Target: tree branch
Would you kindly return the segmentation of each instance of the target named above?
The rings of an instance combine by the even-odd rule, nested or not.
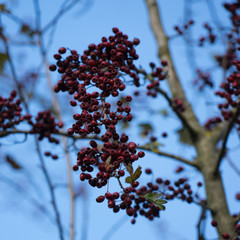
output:
[[[54,187],[51,181],[51,179],[46,167],[45,163],[40,150],[40,145],[36,137],[35,139],[36,149],[41,165],[42,170],[46,179],[47,184],[50,192],[51,200],[52,205],[55,213],[57,226],[58,226],[59,235],[61,240],[64,240],[63,233],[62,223],[61,223],[59,211],[56,203],[56,199],[54,191]]]
[[[227,129],[224,135],[222,144],[220,152],[218,157],[216,166],[214,172],[215,175],[218,174],[220,165],[222,160],[224,157],[226,153],[226,146],[228,138],[233,127],[237,119],[240,114],[240,106],[239,106],[236,111],[232,118],[230,120],[228,124]]]
[[[145,146],[139,146],[136,148],[148,151],[156,154],[160,156],[162,156],[176,160],[188,165],[196,168],[199,169],[198,165],[194,162],[188,160],[179,156],[172,154],[164,152],[161,151],[156,148],[152,149]]]
[[[180,99],[182,100],[186,110],[182,113],[190,126],[194,129],[195,135],[202,130],[202,128],[199,123],[194,113],[190,104],[186,98],[178,76],[174,67],[173,62],[169,48],[169,40],[163,28],[161,21],[160,14],[158,9],[157,0],[145,0],[146,4],[148,8],[149,15],[152,29],[156,39],[158,46],[158,55],[161,60],[166,60],[168,63],[167,67],[168,73],[167,79],[171,92],[173,98]]]
[[[194,130],[187,120],[186,119],[182,112],[179,111],[176,107],[173,101],[172,100],[164,90],[159,87],[154,87],[155,91],[161,94],[167,101],[169,105],[178,117],[182,123],[189,131],[192,138],[193,139],[197,138],[196,137],[196,134]],[[155,81],[151,75],[152,74],[147,74],[144,69],[136,69],[137,73],[140,73],[144,75],[145,77],[145,79],[147,79],[151,82]]]

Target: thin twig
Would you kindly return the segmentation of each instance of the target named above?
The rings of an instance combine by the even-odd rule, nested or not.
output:
[[[204,206],[207,204],[202,205],[202,207],[200,217],[197,225],[198,233],[198,240],[205,240],[204,235],[204,233],[202,225],[205,223],[206,219],[206,214],[207,208]]]
[[[186,164],[194,167],[198,169],[199,168],[197,164],[194,162],[188,160],[179,156],[172,154],[164,152],[161,151],[156,148],[154,148],[154,150],[145,146],[138,146],[137,148],[139,149],[146,150],[155,154],[176,160]]]
[[[196,138],[196,134],[194,130],[185,117],[176,107],[173,101],[172,100],[164,90],[159,87],[155,87],[154,89],[164,97],[167,101],[169,105],[176,114],[181,121],[183,125],[184,126],[188,129],[192,137],[192,139],[194,139]],[[146,79],[147,79],[151,82],[153,82],[153,77],[149,74],[146,73],[145,70],[141,69],[136,69],[137,72],[143,74],[145,78]]]
[[[68,5],[66,4],[70,1],[68,0],[66,0],[62,5],[62,6],[58,12],[48,24],[43,28],[42,33],[44,33],[49,30],[52,26],[56,25],[57,22],[60,18],[61,17],[67,12],[74,7],[74,5],[78,2],[80,1],[78,0],[74,0],[70,3]]]
[[[239,177],[240,175],[240,171],[230,158],[229,156],[226,156],[227,161],[232,168],[236,173]]]
[[[40,52],[42,56],[47,82],[52,94],[53,104],[54,109],[56,114],[59,121],[62,121],[60,106],[58,100],[56,96],[52,91],[53,87],[53,82],[50,75],[49,70],[49,66],[46,54],[46,50],[44,47],[44,43],[43,34],[44,30],[41,30],[41,22],[40,13],[39,2],[38,0],[34,0],[35,11],[36,17],[36,26],[39,44]],[[62,141],[64,148],[67,166],[68,186],[70,198],[70,240],[73,240],[75,235],[75,195],[73,187],[72,172],[72,168],[70,155],[69,153],[67,139],[64,137],[62,137]],[[73,1],[69,6],[71,7],[69,7],[64,10],[59,12],[57,18],[53,19],[53,20],[50,26],[55,26],[59,18],[62,17],[63,13],[67,12],[77,1]]]
[[[27,111],[28,111],[28,107],[26,102],[24,96],[22,89],[17,78],[16,69],[15,71],[15,66],[14,66],[10,51],[7,39],[3,32],[3,28],[1,18],[0,16],[0,28],[2,29],[0,34],[0,38],[4,41],[3,42],[5,49],[5,53],[7,57],[8,63],[9,61],[10,68],[14,82],[17,88],[18,93]]]
[[[114,237],[113,236],[120,228],[121,226],[122,228],[123,224],[127,222],[126,220],[126,216],[124,215],[123,217],[119,219],[116,223],[112,225],[110,229],[107,231],[102,240],[108,240],[112,238],[110,237]]]
[[[56,221],[59,233],[59,236],[61,240],[64,240],[63,233],[62,223],[61,223],[59,211],[56,203],[56,199],[54,191],[54,187],[51,181],[50,175],[49,174],[47,170],[45,162],[40,150],[40,146],[39,142],[35,136],[35,138],[36,150],[41,164],[42,172],[43,172],[49,189],[51,200],[52,205],[55,213]]]
[[[29,194],[27,192],[19,183],[12,180],[11,178],[4,176],[1,175],[0,178],[0,182],[1,182],[8,185],[8,186],[12,188],[19,194],[23,196],[23,198],[38,209],[41,214],[47,217],[50,221],[51,222],[55,224],[55,220],[51,214],[45,206],[37,200],[35,199]]]
[[[218,174],[219,170],[219,167],[221,163],[221,161],[224,157],[226,153],[226,147],[227,141],[229,137],[231,131],[237,119],[240,114],[240,107],[238,107],[235,113],[232,118],[231,118],[227,127],[227,131],[226,131],[224,136],[223,139],[222,143],[221,150],[218,157],[216,166],[214,172],[215,175]]]

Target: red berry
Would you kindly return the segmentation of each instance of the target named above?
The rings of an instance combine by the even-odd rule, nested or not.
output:
[[[143,151],[139,151],[138,153],[138,157],[142,158],[146,155],[145,154]]]
[[[66,52],[66,48],[64,47],[60,47],[62,48],[59,48],[58,52],[61,54],[67,53]]]
[[[152,170],[148,168],[148,169],[145,170],[146,174],[151,174],[152,172]]]
[[[56,70],[56,66],[54,64],[50,64],[52,65],[49,65],[49,70],[51,71],[55,71]]]
[[[97,202],[100,203],[104,201],[105,199],[105,198],[102,194],[100,197],[99,195],[96,199]]]
[[[74,165],[73,167],[73,171],[78,171],[79,167],[78,165]]]
[[[222,236],[223,239],[229,239],[230,237],[231,236],[227,233],[223,233]]]
[[[138,45],[140,42],[141,41],[137,38],[135,38],[134,37],[133,42],[134,45]]]
[[[168,65],[167,61],[163,60],[161,62],[162,66],[167,66]]]
[[[240,200],[240,193],[237,193],[236,195],[236,199],[239,200]]]
[[[126,212],[128,214],[126,215],[133,216],[134,212],[133,208],[129,207],[131,208],[127,208]]]
[[[125,174],[124,170],[119,170],[118,173],[119,176],[124,176]]]
[[[218,224],[216,220],[212,220],[211,224],[213,227],[217,227]]]

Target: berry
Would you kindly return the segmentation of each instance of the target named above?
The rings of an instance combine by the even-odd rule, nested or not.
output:
[[[97,202],[100,203],[104,201],[105,199],[105,197],[101,195],[102,196],[98,196],[96,199]]]
[[[146,174],[151,174],[152,172],[152,170],[148,168],[148,169],[145,170]]]
[[[227,233],[223,233],[222,236],[223,239],[229,239],[230,237],[231,236]]]
[[[61,54],[67,53],[66,52],[66,48],[64,47],[60,47],[62,48],[59,48],[58,52]]]
[[[79,167],[78,165],[74,165],[73,167],[73,171],[78,171]]]
[[[217,227],[218,224],[216,220],[212,220],[211,224],[213,227]]]

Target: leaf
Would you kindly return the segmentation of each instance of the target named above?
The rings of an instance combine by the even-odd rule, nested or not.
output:
[[[132,165],[129,169],[130,176],[126,177],[125,181],[126,183],[130,183],[131,184],[135,181],[140,177],[142,173],[141,168],[143,167],[139,166],[138,167],[135,171],[133,174],[133,172]],[[130,173],[131,171],[132,173],[132,174]],[[127,169],[127,166],[126,167]]]
[[[156,153],[159,151],[159,147],[163,146],[164,145],[156,141],[153,142],[151,142],[149,143],[144,145],[144,147],[145,147],[153,152],[157,152]]]
[[[34,31],[30,28],[31,27],[26,24],[22,24],[20,31],[21,33],[25,34],[31,38],[33,37],[34,33]]]
[[[167,203],[167,201],[163,199],[159,199],[155,201],[159,204],[163,204]]]
[[[0,4],[0,12],[3,12],[10,13],[10,10],[7,9],[5,4]]]
[[[6,157],[6,161],[13,169],[18,170],[22,169],[22,166],[14,160],[11,156],[7,155]]]
[[[133,168],[131,164],[125,164],[126,169],[129,173],[131,177],[133,174]]]
[[[6,54],[2,53],[0,53],[0,73],[2,73],[4,69],[4,67],[6,63],[7,59],[8,61],[8,56]]]
[[[149,123],[142,123],[138,125],[140,126],[139,127],[145,130],[149,130],[152,131],[153,129],[152,125]]]
[[[138,179],[141,175],[142,173],[141,168],[143,167],[139,166],[138,167],[133,174],[132,178],[133,182]]]
[[[126,177],[125,182],[128,183],[132,184],[133,182],[131,176],[127,176],[129,177]]]
[[[145,198],[149,201],[156,205],[158,207],[162,210],[165,210],[165,206],[161,205],[167,203],[167,201],[163,199],[159,199],[162,195],[163,194],[156,192],[152,192],[154,193],[148,193],[143,196]]]
[[[111,158],[111,154],[107,159],[105,163],[105,167],[109,166],[111,162],[112,156]]]
[[[191,142],[191,137],[189,133],[186,129],[187,128],[182,128],[178,130],[177,131],[177,132],[180,138],[180,142],[181,142],[188,145],[193,145],[192,140]]]
[[[102,151],[103,145],[97,144],[97,148],[100,153],[101,149]]]
[[[157,192],[152,192],[154,193],[148,193],[144,195],[144,198],[148,199],[146,200],[154,201],[162,196],[162,194]]]
[[[153,203],[161,209],[161,210],[165,210],[166,209],[164,205],[162,205],[159,201],[161,200],[157,200]]]
[[[128,126],[130,126],[128,122],[124,122],[123,120],[122,125],[122,127],[121,125],[122,129],[126,129],[130,127]]]
[[[139,126],[141,128],[140,132],[140,136],[144,138],[145,137],[150,133],[153,132],[153,128],[151,124],[147,122],[145,123],[140,123]]]
[[[165,116],[163,117],[167,117],[169,114],[167,110],[165,109],[163,109],[158,112],[159,114]]]

